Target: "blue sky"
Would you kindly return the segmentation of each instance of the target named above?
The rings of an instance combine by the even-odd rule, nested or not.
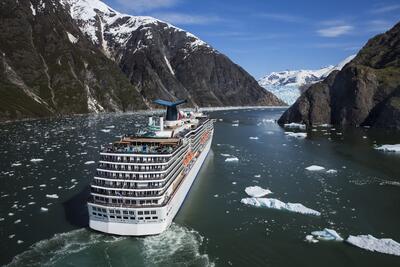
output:
[[[178,0],[105,0],[113,9],[133,15],[150,15],[189,31],[232,59],[236,63],[240,65],[256,78],[273,71],[292,69],[318,68],[324,66],[337,63],[346,57],[357,52],[366,42],[370,38],[376,34],[387,30],[400,20],[400,1],[354,0],[317,1],[301,0],[291,1],[279,0],[205,0],[200,1]]]

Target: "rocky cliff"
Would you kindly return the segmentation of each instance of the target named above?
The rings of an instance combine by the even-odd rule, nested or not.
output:
[[[121,14],[97,0],[5,0],[0,2],[0,120],[8,119],[78,113],[113,111],[124,111],[150,108],[153,98],[163,98],[171,100],[186,98],[191,106],[279,105],[283,103],[272,94],[264,91],[250,75],[223,55],[193,35],[169,24],[150,17],[138,17]]]
[[[347,125],[354,126],[363,125],[400,129],[400,23],[397,23],[392,29],[369,40],[352,61],[343,67],[342,71],[334,71],[323,81],[313,85],[307,90],[300,97],[279,119],[279,123],[301,122],[311,125],[327,123],[338,125]]]

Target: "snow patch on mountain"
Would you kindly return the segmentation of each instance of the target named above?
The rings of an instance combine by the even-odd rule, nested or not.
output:
[[[294,103],[301,94],[299,88],[304,85],[309,85],[320,81],[324,79],[332,72],[336,70],[340,70],[355,57],[355,55],[351,55],[336,65],[332,65],[315,70],[289,70],[276,72],[272,72],[269,74],[258,80],[260,86],[275,94],[276,96],[290,105]]]

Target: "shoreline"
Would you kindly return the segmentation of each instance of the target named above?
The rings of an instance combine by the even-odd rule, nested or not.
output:
[[[41,120],[47,119],[64,118],[72,117],[89,116],[100,116],[113,114],[124,115],[145,114],[143,115],[149,114],[156,113],[164,111],[163,109],[147,109],[145,110],[130,111],[124,112],[120,111],[112,112],[88,113],[70,114],[57,115],[53,116],[38,117],[34,117],[15,119],[0,121],[0,124],[7,124],[17,122],[21,122]],[[226,107],[199,107],[199,111],[209,111],[234,110],[255,109],[264,109],[283,108],[287,109],[291,106],[228,106]],[[183,108],[180,110],[187,111],[191,111],[196,109],[194,108]]]

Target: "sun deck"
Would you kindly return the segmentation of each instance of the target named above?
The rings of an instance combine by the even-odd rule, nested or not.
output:
[[[102,153],[116,153],[149,154],[169,154],[173,153],[176,149],[180,147],[182,143],[182,140],[178,138],[157,138],[129,137],[124,137],[120,140],[115,142],[114,143],[103,148]]]

